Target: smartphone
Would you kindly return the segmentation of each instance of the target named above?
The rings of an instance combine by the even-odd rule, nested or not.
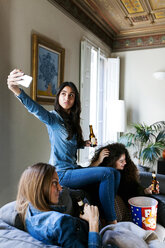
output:
[[[23,86],[28,88],[30,85],[32,81],[32,77],[27,75],[24,75],[22,76],[20,81],[18,81],[19,84]]]

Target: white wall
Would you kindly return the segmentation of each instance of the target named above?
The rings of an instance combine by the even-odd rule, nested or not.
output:
[[[28,166],[40,161],[48,162],[49,158],[50,147],[48,138],[47,131],[44,125],[26,111],[22,105],[7,88],[6,82],[7,76],[12,69],[17,68],[21,68],[26,74],[31,74],[31,36],[32,32],[37,32],[59,43],[65,50],[65,63],[64,80],[68,81],[72,81],[79,86],[79,67],[80,39],[84,36],[93,41],[103,49],[110,53],[110,49],[106,46],[96,37],[84,28],[72,20],[51,4],[46,0],[0,0],[0,49],[0,205],[15,199],[16,195],[18,181],[23,170]],[[48,110],[53,108],[53,106],[46,106]],[[30,90],[27,88],[26,92],[30,95]]]
[[[157,121],[165,121],[165,109],[164,111],[165,103],[165,80],[160,81],[153,78],[153,73],[156,71],[165,71],[165,48],[156,48],[154,49],[150,49],[134,51],[123,52],[117,53],[112,54],[112,56],[119,56],[121,59],[121,67],[120,84],[121,88],[120,94],[120,98],[126,100],[127,118],[127,124],[135,122],[143,122],[147,124],[151,124]]]

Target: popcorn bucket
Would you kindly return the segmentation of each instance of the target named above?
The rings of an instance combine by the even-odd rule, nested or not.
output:
[[[132,197],[134,198],[130,198],[128,201],[131,207],[132,219],[133,222],[137,225],[141,227],[146,230],[155,230],[156,228],[157,210],[158,201],[152,198],[148,197]]]

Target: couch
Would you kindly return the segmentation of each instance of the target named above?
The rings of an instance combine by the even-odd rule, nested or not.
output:
[[[24,229],[21,221],[18,214],[15,209],[15,203],[14,201],[7,204],[0,208],[0,247],[3,248],[15,247],[20,248],[35,248],[39,247],[46,248],[50,247],[51,248],[56,248],[59,246],[46,245],[30,236]],[[159,222],[160,223],[164,226],[165,222],[165,175],[157,175],[157,179],[159,180],[160,186],[160,195],[152,195],[152,197],[156,198],[159,202],[160,207],[158,212]],[[144,172],[140,174],[141,182],[144,187],[147,187],[151,182],[151,173],[145,172]],[[117,215],[122,222],[123,212],[122,214],[123,208],[122,202],[118,198],[117,205],[118,211]],[[158,232],[161,232],[161,240],[162,242],[165,238],[165,230],[162,226],[158,225]],[[106,235],[108,234],[110,238],[110,230],[107,230],[107,232],[103,231],[101,232],[104,233],[103,238],[108,236]],[[158,248],[159,247],[165,247],[165,243],[160,243],[164,246],[159,246],[160,244],[158,244]],[[129,227],[130,226],[129,222],[125,222],[125,225]],[[108,247],[114,247],[109,245]],[[112,231],[111,234],[113,234]],[[150,246],[145,246],[148,247]],[[154,248],[157,246],[153,247]]]
[[[35,239],[25,231],[21,220],[15,209],[15,201],[14,201],[7,204],[0,209],[0,247],[3,248],[8,248],[12,247],[21,248],[48,248],[48,247],[52,248],[56,248],[59,246],[46,245],[39,241]]]

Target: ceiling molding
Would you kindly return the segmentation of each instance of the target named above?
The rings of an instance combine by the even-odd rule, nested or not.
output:
[[[109,46],[112,47],[113,45],[113,41],[111,32],[100,24],[100,23],[95,22],[91,16],[90,18],[84,10],[83,11],[71,0],[47,0],[56,6],[57,3],[61,8],[59,8],[63,11],[67,11],[71,16],[85,27],[88,29],[98,37]]]
[[[165,47],[165,32],[163,36],[163,34],[159,35],[147,36],[131,38],[119,39],[115,40],[114,44],[113,42],[113,46],[112,50],[113,52],[124,51],[132,50],[147,49],[156,48]]]
[[[165,1],[159,0],[112,0],[114,1],[108,0],[47,0],[62,10],[65,14],[69,15],[72,19],[82,25],[88,29],[92,32],[110,47],[111,47],[112,51],[121,51],[143,49],[161,47],[165,47]]]

